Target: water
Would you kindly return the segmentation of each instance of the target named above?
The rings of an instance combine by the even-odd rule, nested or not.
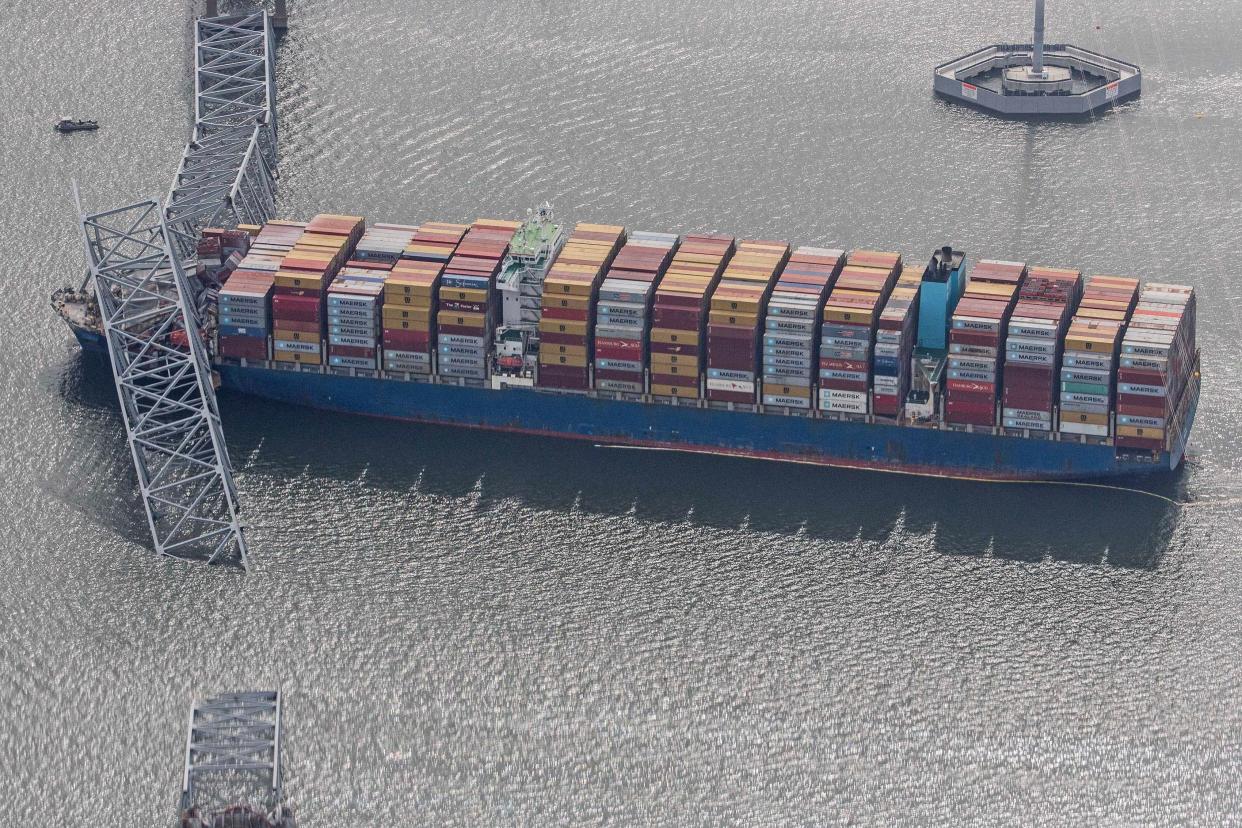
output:
[[[1140,62],[1147,86],[1142,101],[1084,124],[1007,124],[931,99],[930,67],[977,44],[1028,30],[1028,3],[781,2],[465,2],[292,0],[293,30],[280,48],[281,213],[358,212],[378,221],[515,216],[547,197],[563,216],[665,231],[720,229],[746,236],[898,249],[918,258],[949,239],[974,254],[1195,283],[1199,291],[1204,394],[1185,472],[1153,488],[1190,506],[1097,489],[951,483],[632,451],[370,422],[227,397],[221,403],[257,565],[247,578],[156,559],[149,549],[112,388],[99,366],[78,355],[45,298],[82,269],[67,181],[76,175],[92,208],[165,192],[189,128],[190,31],[185,0],[95,5],[0,3],[0,52],[8,56],[0,97],[0,427],[5,438],[0,513],[6,532],[0,592],[0,797],[21,824],[168,824],[175,811],[186,711],[194,696],[241,687],[281,687],[287,694],[287,789],[306,826],[417,824],[1213,824],[1237,818],[1242,767],[1239,590],[1242,580],[1239,312],[1242,209],[1242,6],[1229,0],[1054,3],[1049,10],[1050,35]],[[56,137],[49,126],[60,115],[99,118],[100,132]]]

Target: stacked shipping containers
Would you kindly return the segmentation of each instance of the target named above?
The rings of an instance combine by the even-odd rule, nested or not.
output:
[[[753,405],[756,401],[757,379],[761,376],[759,358],[762,321],[773,284],[789,256],[789,246],[783,242],[743,241],[737,244],[736,249],[711,295],[707,329],[706,396],[709,400]]]
[[[1115,441],[1119,447],[1158,451],[1164,447],[1167,438],[1176,438],[1184,420],[1177,417],[1182,396],[1196,363],[1196,300],[1193,288],[1181,285],[1150,283],[1143,288],[1122,341],[1120,364],[1117,373],[1117,421]]]
[[[998,390],[1002,387],[1003,357],[1009,318],[1026,272],[1025,264],[982,259],[972,270],[969,281],[952,315],[950,323],[948,369],[946,381],[946,421],[961,424],[995,426]]]
[[[1087,282],[1077,313],[1071,321],[1063,342],[1061,373],[1059,430],[1066,434],[1106,437],[1112,433],[1113,396],[1120,339],[1137,299],[1138,280],[1113,276],[1094,276]]]
[[[352,264],[370,267],[383,266],[388,270],[399,261],[407,246],[412,243],[418,228],[404,225],[378,223],[368,227],[354,250]]]
[[[230,274],[218,295],[218,353],[225,357],[262,361],[268,359],[267,338],[270,327],[270,304],[274,283],[274,270],[239,269]]]
[[[519,222],[487,219],[478,219],[467,230],[445,268],[440,280],[437,320],[438,346],[438,375],[481,380],[487,377],[489,355],[495,324],[497,303],[493,295],[494,281]]]
[[[435,348],[435,317],[441,273],[453,254],[467,229],[466,225],[437,222],[430,222],[415,229],[385,281],[382,312],[383,369],[387,371],[406,373],[432,374]]]
[[[700,398],[700,359],[704,353],[702,345],[703,325],[710,294],[733,251],[734,239],[724,234],[686,235],[656,289],[649,340],[650,360],[650,394],[660,398]]]
[[[341,270],[329,289],[327,304],[329,362],[332,367],[374,370],[378,367],[378,352],[381,333],[381,309],[388,270],[381,268],[346,267]]]
[[[646,364],[650,309],[655,284],[666,270],[678,241],[676,235],[645,232],[631,232],[627,242],[618,252],[599,289],[596,307],[596,325],[594,339],[595,361],[595,385],[596,389],[640,394],[645,393],[644,368]]]
[[[774,286],[766,309],[763,336],[763,375],[762,404],[767,405],[803,409],[812,408],[812,390],[816,379],[817,336],[824,303],[845,261],[843,250],[803,246],[793,251]]]
[[[872,359],[875,333],[880,314],[901,269],[900,254],[865,251],[851,252],[824,306],[820,343],[819,376],[819,409],[826,411],[865,415],[869,413]]]
[[[602,277],[625,238],[624,228],[619,226],[578,223],[544,279],[540,324],[540,343],[537,384],[541,387],[580,391],[589,390],[594,306]]]
[[[1018,301],[1012,312],[1006,333],[1003,392],[1002,425],[1007,428],[1051,432],[1054,413],[1059,397],[1058,380],[1063,332],[1079,300],[1081,291],[1081,275],[1078,271],[1052,268],[1030,268],[1019,290]]]
[[[910,387],[911,357],[917,342],[918,298],[922,277],[922,268],[904,267],[881,313],[877,327],[873,361],[872,414],[900,419]]]

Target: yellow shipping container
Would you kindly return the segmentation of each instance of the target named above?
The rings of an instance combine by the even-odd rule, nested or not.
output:
[[[390,278],[385,283],[384,295],[385,301],[392,302],[401,301],[400,297],[415,297],[429,301],[432,295],[433,287],[432,283],[410,283]]]
[[[578,367],[586,367],[587,363],[587,358],[585,353],[580,355],[556,354],[546,354],[541,350],[539,360],[539,365]]]
[[[304,364],[321,365],[321,355],[307,353],[283,351],[276,351],[274,354],[274,360],[280,362],[300,363]]]
[[[678,329],[660,328],[652,328],[650,332],[650,341],[669,344],[698,344],[699,338],[697,330],[690,331]]]
[[[545,304],[549,294],[582,296],[589,298],[593,289],[592,281],[573,282],[566,280],[555,280],[548,278],[545,282],[544,288]]]
[[[316,332],[311,332],[297,331],[281,328],[278,321],[273,331],[273,336],[275,340],[304,342],[309,342],[319,344],[321,339],[320,333]]]
[[[277,271],[274,282],[276,286],[285,288],[322,291],[325,279],[324,275],[289,271]]]
[[[758,315],[753,313],[737,313],[721,310],[711,310],[709,314],[709,324],[720,325],[726,325],[741,328],[755,329],[758,324]]]
[[[446,288],[442,287],[439,295],[441,300],[449,300],[479,303],[486,303],[488,300],[488,291],[480,289],[450,288]]]
[[[1117,425],[1116,430],[1117,436],[1139,437],[1149,439],[1163,439],[1165,433],[1164,429],[1148,427],[1143,427],[1127,425]]]
[[[845,324],[868,325],[872,323],[878,310],[874,309],[869,311],[864,307],[837,308],[825,305],[822,320],[839,324]]]
[[[539,322],[539,331],[546,333],[552,333],[567,334],[586,337],[588,326],[588,321],[552,319],[544,317]]]
[[[587,354],[587,349],[585,345],[576,345],[545,343],[540,343],[540,355],[548,354],[556,356],[568,355],[569,356],[580,356],[585,358]]]
[[[680,374],[697,373],[698,369],[698,357],[674,354],[652,353],[650,357],[652,371],[658,373],[679,373],[676,371],[664,370],[670,368],[680,368]]]
[[[561,296],[549,296],[545,295],[543,302],[543,307],[548,308],[559,308],[583,310],[589,310],[591,302],[589,296],[579,296],[575,295]]]
[[[382,308],[382,317],[386,325],[391,321],[413,320],[427,322],[431,320],[431,312],[430,308],[401,305],[385,304]]]
[[[736,311],[741,313],[753,315],[757,317],[762,299],[762,292],[758,291],[752,296],[739,295],[736,291],[730,290],[722,295],[719,287],[711,300],[711,311]]]
[[[1071,412],[1061,411],[1061,423],[1068,423],[1098,425],[1109,425],[1109,414],[1104,413]]]
[[[651,383],[651,394],[656,396],[675,397],[679,397],[691,399],[697,399],[699,396],[699,391],[697,387],[691,387]]]
[[[385,294],[384,301],[386,305],[399,306],[414,308],[422,308],[429,309],[432,301],[430,296],[406,295],[401,294],[391,295]]]
[[[1099,352],[1111,354],[1115,347],[1116,339],[1109,336],[1102,336],[1098,334],[1076,334],[1070,331],[1064,339],[1064,347],[1069,350]]]
[[[806,399],[810,399],[811,395],[811,387],[790,385],[763,382],[763,394],[770,395],[791,396]]]
[[[439,311],[437,315],[438,324],[445,325],[467,327],[482,329],[485,327],[486,320],[484,314],[464,313],[449,311]]]

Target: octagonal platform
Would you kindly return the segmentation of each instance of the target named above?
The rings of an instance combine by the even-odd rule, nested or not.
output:
[[[1032,72],[1034,44],[994,44],[934,68],[934,90],[937,95],[1009,117],[1069,117],[1086,115],[1141,93],[1141,73],[1138,66],[1068,44],[1052,44],[1044,47],[1044,73]]]

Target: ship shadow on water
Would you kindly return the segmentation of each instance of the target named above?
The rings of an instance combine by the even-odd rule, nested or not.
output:
[[[913,545],[923,537],[938,554],[1036,563],[1047,560],[1130,568],[1154,568],[1169,545],[1176,525],[1176,505],[1131,491],[1056,485],[956,481],[715,456],[606,447],[574,441],[406,423],[330,413],[226,394],[221,399],[225,430],[236,462],[262,444],[262,463],[270,471],[319,476],[343,482],[356,480],[365,468],[367,486],[404,493],[417,483],[421,492],[461,498],[475,492],[481,479],[480,509],[512,499],[537,510],[635,517],[642,521],[808,537],[835,542],[884,543],[898,527]],[[1132,481],[1134,486],[1175,497],[1176,479]]]

